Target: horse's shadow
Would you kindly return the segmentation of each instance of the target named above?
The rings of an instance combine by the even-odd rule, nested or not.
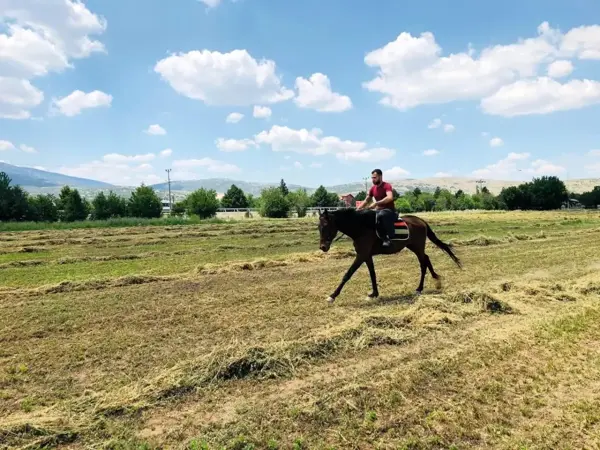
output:
[[[370,308],[378,306],[395,305],[413,305],[421,296],[414,293],[399,293],[397,294],[379,296],[377,299],[370,299],[354,304],[354,307],[359,308]],[[434,295],[441,294],[443,290],[431,289],[423,292],[421,295]]]

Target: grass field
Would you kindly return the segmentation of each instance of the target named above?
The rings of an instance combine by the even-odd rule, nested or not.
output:
[[[226,449],[367,449],[462,449],[467,448],[526,449],[598,448],[600,441],[600,212],[423,213],[440,239],[452,242],[465,267],[461,270],[442,252],[428,243],[428,252],[436,271],[444,277],[444,287],[439,292],[428,274],[423,295],[414,299],[420,268],[413,253],[375,257],[381,298],[365,301],[371,285],[366,267],[359,269],[332,307],[325,302],[354,258],[349,240],[339,240],[328,254],[320,253],[315,219],[262,220],[184,225],[0,232],[0,448]]]

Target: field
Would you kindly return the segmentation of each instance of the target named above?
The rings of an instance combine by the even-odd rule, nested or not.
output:
[[[328,254],[320,253],[315,219],[255,220],[205,224],[0,232],[0,448],[229,449],[364,449],[482,449],[599,448],[600,437],[600,212],[492,212],[423,214],[442,241],[451,242],[465,269],[461,270],[444,253],[428,243],[428,253],[437,272],[444,277],[441,291],[427,274],[423,296],[413,297],[419,278],[419,265],[410,251],[374,259],[382,298],[367,301],[370,284],[367,268],[361,267],[332,306],[325,302],[354,258],[349,240],[338,240]]]

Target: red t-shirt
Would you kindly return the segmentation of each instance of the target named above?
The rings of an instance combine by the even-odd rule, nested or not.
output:
[[[392,189],[392,185],[386,182],[383,182],[378,185],[374,185],[370,188],[369,193],[369,195],[373,197],[376,201],[383,199],[388,191],[392,191],[393,187]]]

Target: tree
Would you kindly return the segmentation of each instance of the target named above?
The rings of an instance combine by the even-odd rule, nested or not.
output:
[[[413,212],[413,210],[410,201],[405,197],[399,197],[395,202],[395,206],[397,210],[401,213],[408,213]]]
[[[283,193],[282,188],[278,187],[276,188],[268,188],[262,190],[260,204],[260,215],[264,217],[275,218],[283,218],[288,217],[291,205],[287,197]]]
[[[560,209],[562,203],[568,199],[568,193],[565,184],[557,176],[542,176],[542,177],[534,179],[530,184],[533,202],[533,206],[537,209],[547,210],[556,209]]]
[[[174,203],[173,205],[170,214],[173,216],[177,216],[179,217],[184,215],[186,211],[186,203],[182,201]]]
[[[310,204],[310,198],[307,193],[305,189],[299,189],[294,192],[290,192],[287,197],[290,203],[291,208],[296,211],[298,217],[305,217],[308,208]]]
[[[216,195],[216,191],[212,189],[209,190],[201,188],[189,194],[185,201],[189,212],[198,216],[202,219],[210,218],[215,216],[220,205]]]
[[[60,219],[65,222],[82,221],[86,219],[90,211],[90,206],[88,202],[83,200],[78,190],[76,189],[72,189],[68,186],[64,186],[60,191],[58,203]]]
[[[107,198],[104,192],[99,192],[92,201],[93,211],[92,216],[94,220],[105,220],[110,218],[110,213],[108,209],[108,203]]]
[[[418,198],[422,193],[421,189],[417,187],[413,191],[413,195]]]
[[[320,185],[317,189],[311,196],[311,202],[314,207],[333,207],[339,205],[340,201],[336,193],[329,193],[323,185]]]
[[[358,201],[363,201],[365,200],[367,195],[366,191],[359,191],[355,197],[355,200]]]
[[[437,198],[440,196],[441,190],[442,189],[438,186],[437,186],[434,192],[434,198],[438,199]]]
[[[130,216],[140,218],[159,218],[162,213],[162,202],[152,187],[146,185],[142,183],[142,185],[136,188],[135,192],[132,192],[128,202],[128,209]]]
[[[28,195],[19,185],[11,186],[12,179],[5,173],[0,171],[0,221],[20,221],[27,220],[29,215],[29,208]]]
[[[249,206],[248,200],[245,195],[243,191],[238,187],[236,185],[232,184],[221,200],[221,204],[223,208],[248,208]]]
[[[59,220],[59,215],[56,198],[50,194],[45,195],[38,195],[34,197],[29,197],[29,219],[38,222],[55,222]]]
[[[400,195],[396,189],[394,187],[392,190],[393,200],[396,201],[400,196]]]
[[[460,190],[457,190],[455,194],[455,198],[457,198],[457,199],[464,195],[464,194],[463,190],[459,189]]]
[[[284,196],[287,196],[289,193],[289,191],[285,182],[283,178],[282,178],[280,182],[280,184],[279,188]]]

